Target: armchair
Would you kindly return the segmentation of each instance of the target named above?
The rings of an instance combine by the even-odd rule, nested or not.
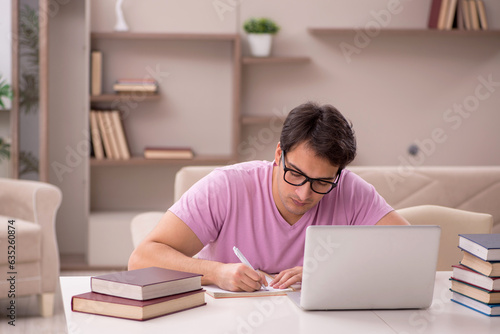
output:
[[[37,295],[41,316],[53,316],[54,298],[58,280],[60,265],[55,229],[55,220],[57,212],[62,200],[62,192],[55,186],[41,182],[0,178],[0,272],[2,277],[0,281],[0,298],[12,298],[12,292],[17,297],[32,295]],[[14,280],[6,280],[13,275]],[[8,254],[13,257],[8,258]]]

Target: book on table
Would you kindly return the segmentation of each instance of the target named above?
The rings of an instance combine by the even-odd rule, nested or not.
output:
[[[500,290],[500,277],[490,277],[473,270],[462,265],[453,265],[453,271],[452,278],[460,281],[474,285],[487,290]]]
[[[486,304],[469,297],[456,292],[452,292],[452,296],[451,300],[454,302],[476,311],[483,314],[490,316],[500,316],[500,304]]]
[[[488,290],[463,282],[456,280],[452,278],[451,281],[451,290],[479,301],[488,304],[496,304],[500,303],[500,290]]]
[[[459,234],[459,248],[468,252],[486,261],[500,261],[500,234]]]
[[[146,268],[107,274],[91,277],[91,290],[98,293],[137,300],[146,300],[201,289],[201,275],[197,274],[155,267]]]
[[[147,159],[192,159],[194,156],[192,149],[187,147],[146,147],[144,150],[144,157]]]
[[[500,277],[500,261],[486,261],[476,256],[471,254],[466,251],[463,251],[463,255],[462,259],[460,263],[461,264],[478,272],[490,277]]]
[[[205,293],[203,289],[192,291],[146,300],[137,300],[113,296],[92,292],[83,293],[72,297],[71,306],[72,311],[135,320],[146,320],[169,314],[186,310],[205,305]]]

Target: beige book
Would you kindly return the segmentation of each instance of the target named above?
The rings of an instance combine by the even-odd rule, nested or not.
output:
[[[467,30],[471,30],[472,29],[472,25],[470,13],[470,8],[468,2],[468,0],[460,0],[461,2],[461,6],[465,29]]]
[[[97,111],[97,117],[99,128],[103,143],[105,154],[107,159],[114,159],[114,153],[112,152],[112,148],[109,129],[106,126],[106,122],[104,116],[105,112],[101,111]]]
[[[485,6],[483,0],[476,0],[478,13],[480,24],[482,30],[488,30],[488,24],[486,14]]]
[[[112,110],[110,114],[112,121],[113,126],[117,141],[119,153],[121,159],[130,159],[130,154],[125,135],[122,122],[118,110]]]
[[[91,109],[90,114],[90,128],[93,148],[94,150],[95,157],[97,160],[101,160],[105,158],[103,146],[99,129],[97,118],[97,112]]]
[[[446,20],[449,6],[450,2],[450,0],[442,0],[441,6],[438,18],[437,29],[445,29],[446,24]]]
[[[115,126],[112,119],[111,115],[111,111],[107,111],[103,113],[104,117],[105,125],[109,132],[110,141],[111,145],[111,149],[114,159],[121,159],[121,157],[118,144],[118,140]]]
[[[478,12],[475,0],[469,0],[469,6],[470,10],[471,22],[472,30],[480,30],[480,26]]]
[[[99,51],[92,51],[91,56],[91,95],[96,96],[102,94],[102,53]]]
[[[445,23],[445,27],[443,27],[447,30],[451,30],[453,27],[453,22],[456,15],[457,5],[458,0],[449,0],[448,8],[447,9]]]

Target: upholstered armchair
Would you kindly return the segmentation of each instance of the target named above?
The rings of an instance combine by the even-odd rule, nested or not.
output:
[[[56,290],[59,274],[60,264],[55,229],[55,221],[57,212],[62,200],[62,193],[58,187],[42,182],[0,178],[0,298],[6,298],[13,299],[13,293],[18,297],[32,295],[38,295],[41,316],[53,316],[54,294]]]

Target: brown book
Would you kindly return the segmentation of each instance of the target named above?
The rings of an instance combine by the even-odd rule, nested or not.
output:
[[[97,112],[91,109],[90,114],[90,127],[92,142],[93,149],[94,151],[95,157],[97,160],[101,160],[105,158],[103,146],[97,119]]]
[[[130,154],[129,149],[125,135],[122,122],[118,110],[114,110],[110,112],[111,122],[112,120],[113,131],[115,138],[117,142],[118,150],[120,158],[125,160],[130,159]]]
[[[488,30],[488,24],[486,14],[485,6],[483,0],[476,0],[477,7],[480,25],[482,30]]]
[[[201,288],[200,290],[192,291],[143,301],[111,296],[93,292],[89,292],[73,296],[71,304],[72,311],[136,320],[142,321],[177,312],[205,305],[205,292]]]
[[[102,53],[99,51],[92,51],[91,54],[91,95],[95,96],[102,94]]]
[[[451,290],[462,294],[487,304],[496,304],[500,303],[500,291],[488,290],[483,289],[473,285],[452,279],[451,280]]]
[[[463,257],[460,263],[461,264],[478,272],[487,276],[492,277],[500,277],[500,261],[486,261],[479,258],[465,251],[463,253]]]
[[[471,18],[470,7],[468,3],[468,0],[460,0],[462,13],[464,25],[464,29],[467,30],[472,30],[472,25]]]
[[[148,159],[191,159],[195,156],[193,152],[190,148],[186,148],[180,147],[179,148],[173,147],[146,147],[144,151],[144,157]]]
[[[197,274],[155,267],[150,267],[146,268],[119,272],[91,277],[91,290],[94,292],[120,297],[138,300],[145,300],[201,289],[201,275]]]

